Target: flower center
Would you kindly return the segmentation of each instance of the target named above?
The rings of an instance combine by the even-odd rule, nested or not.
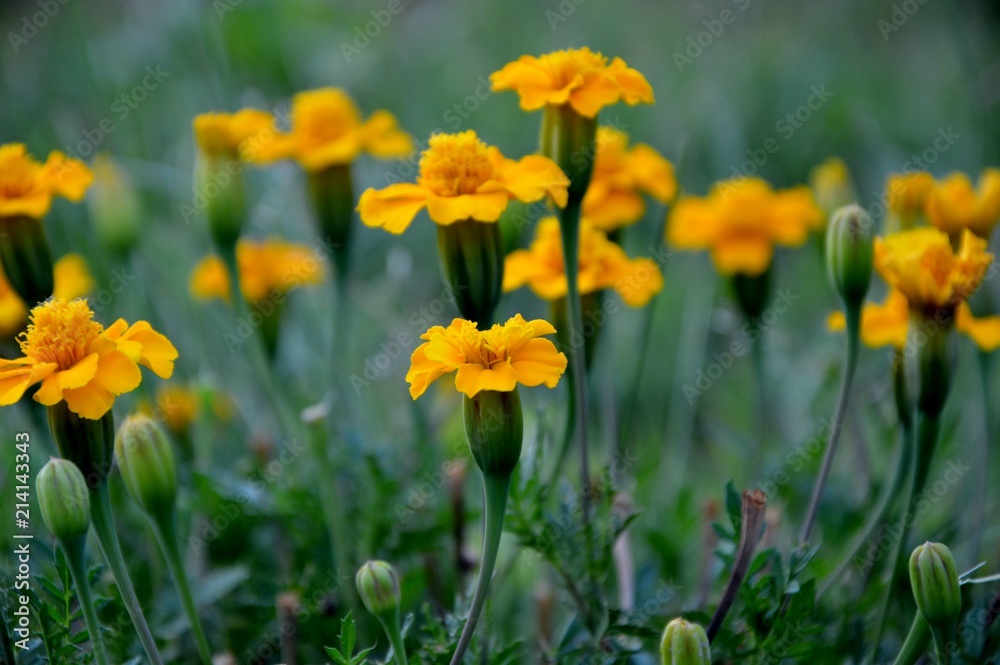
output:
[[[539,65],[547,71],[555,87],[562,88],[570,84],[577,75],[589,69],[604,69],[607,64],[607,59],[599,53],[595,53],[588,48],[584,48],[558,51],[544,55],[539,58]]]
[[[60,370],[66,370],[87,356],[89,345],[103,332],[103,326],[93,320],[93,313],[85,300],[66,301],[51,299],[32,309],[28,329],[19,336],[19,342],[22,352],[27,356],[41,362],[56,363]]]
[[[457,134],[439,134],[431,137],[428,149],[424,151],[420,161],[420,184],[429,189],[438,196],[448,197],[474,193],[482,184],[494,178],[494,170],[487,145],[478,139],[474,131],[470,130]]]

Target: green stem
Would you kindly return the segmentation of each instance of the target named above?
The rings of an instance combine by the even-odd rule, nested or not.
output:
[[[485,509],[483,547],[483,557],[468,617],[450,664],[459,665],[467,651],[487,597],[491,579],[496,562],[502,533],[511,475],[484,475],[483,480]]]
[[[819,474],[812,495],[799,541],[804,546],[809,540],[816,522],[819,506],[829,475],[844,425],[850,398],[850,394],[858,358],[860,327],[860,305],[846,307],[846,323],[847,347],[846,364],[834,418],[833,426]]]
[[[919,611],[917,611],[909,633],[893,665],[915,665],[920,658],[926,651],[932,637],[930,627]]]
[[[400,665],[408,665],[407,657],[400,627],[399,613],[398,608],[388,620],[379,619],[388,638],[392,648],[394,660]]]
[[[952,643],[948,636],[954,636],[956,627],[953,623],[947,630],[943,629],[939,626],[931,626],[930,630],[934,639],[937,665],[951,665],[952,661],[952,651],[949,647]]]
[[[198,614],[197,607],[193,599],[186,573],[183,566],[176,529],[176,517],[172,510],[169,515],[164,515],[162,519],[150,515],[150,520],[155,534],[180,597],[182,605],[190,623],[200,657],[204,665],[212,665],[212,653],[207,640]]]
[[[106,482],[102,482],[91,490],[91,511],[92,525],[97,539],[133,624],[147,656],[153,665],[164,665],[162,661],[130,580],[120,547],[113,519],[109,488]]]
[[[78,599],[83,613],[86,626],[89,634],[95,660],[98,665],[108,665],[107,655],[101,634],[101,627],[95,611],[90,587],[87,576],[85,561],[85,538],[81,537],[73,541],[60,542],[66,557],[77,592]]]

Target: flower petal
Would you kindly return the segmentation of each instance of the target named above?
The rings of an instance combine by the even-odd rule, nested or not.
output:
[[[518,161],[506,160],[501,171],[500,179],[504,187],[516,198],[527,203],[538,201],[548,194],[559,207],[565,207],[568,195],[567,191],[570,181],[560,168],[549,158],[539,155],[529,155]]]
[[[506,190],[499,189],[492,191],[482,191],[472,194],[467,194],[455,196],[438,196],[428,192],[426,202],[428,213],[432,220],[441,225],[449,225],[456,222],[470,219],[482,222],[495,222],[501,215],[508,205],[509,196]]]
[[[498,362],[488,369],[478,364],[464,364],[459,367],[456,376],[455,383],[456,389],[471,398],[483,390],[492,390],[506,392],[514,390],[518,381],[518,374],[509,362]]]
[[[370,227],[380,227],[393,234],[401,234],[410,224],[417,213],[427,205],[427,191],[422,187],[412,183],[397,183],[380,190],[369,188],[362,194],[357,207],[363,223]]]

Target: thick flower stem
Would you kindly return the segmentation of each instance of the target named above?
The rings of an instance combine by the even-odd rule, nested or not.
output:
[[[113,519],[108,482],[102,482],[91,490],[91,513],[92,525],[102,552],[122,597],[123,601],[148,658],[153,665],[164,665],[162,661],[130,580],[120,547]]]
[[[831,432],[819,474],[815,484],[803,527],[799,539],[800,545],[805,545],[809,540],[815,525],[821,500],[831,469],[845,421],[858,357],[860,330],[860,305],[846,307],[847,352],[845,368]]]
[[[204,665],[212,665],[212,653],[207,640],[190,590],[190,586],[183,566],[176,529],[176,517],[172,512],[161,519],[151,517],[151,524],[181,600],[182,605],[190,623],[200,657]]]
[[[491,474],[483,474],[485,512],[482,561],[468,617],[450,664],[459,665],[462,661],[470,643],[486,600],[499,549],[511,478],[510,474],[495,475]]]
[[[383,627],[389,640],[393,653],[393,660],[399,665],[408,665],[408,662],[402,637],[398,612],[396,612],[393,617],[383,623]]]
[[[893,665],[915,665],[926,651],[932,637],[930,627],[919,611],[917,611],[909,633]]]
[[[92,646],[94,659],[98,665],[108,665],[107,655],[101,634],[101,627],[94,608],[90,586],[88,581],[85,560],[85,538],[80,538],[74,541],[61,542],[76,589],[78,598]]]

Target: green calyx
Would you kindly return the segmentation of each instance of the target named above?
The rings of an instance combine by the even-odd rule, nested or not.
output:
[[[471,397],[464,397],[464,415],[466,435],[473,457],[485,476],[506,477],[512,473],[520,457],[523,437],[523,416],[517,387],[511,391],[498,391],[484,390]]]
[[[839,208],[832,216],[828,226],[825,247],[826,265],[829,278],[846,306],[850,308],[859,308],[868,291],[870,285],[874,253],[873,236],[874,224],[870,216],[856,203]]]
[[[145,513],[161,519],[169,517],[174,509],[177,492],[177,473],[172,449],[161,427],[152,419],[144,415],[135,415],[127,417],[119,429],[115,441],[115,453],[120,472],[130,495]]]
[[[705,631],[700,625],[678,618],[667,624],[662,637],[660,649],[662,665],[711,665],[712,660],[710,645]]]
[[[501,297],[505,254],[500,224],[470,220],[465,220],[448,225],[437,225],[439,257],[445,281],[462,317],[477,323],[480,329],[484,329],[493,323],[493,314]]]
[[[0,216],[0,264],[4,273],[13,289],[30,308],[50,297],[54,289],[53,261],[41,221],[26,216],[6,217]]]
[[[43,520],[47,528],[60,542],[72,543],[85,537],[90,525],[90,496],[85,479],[78,467],[69,460],[54,458],[46,463],[36,478],[36,491]]]

